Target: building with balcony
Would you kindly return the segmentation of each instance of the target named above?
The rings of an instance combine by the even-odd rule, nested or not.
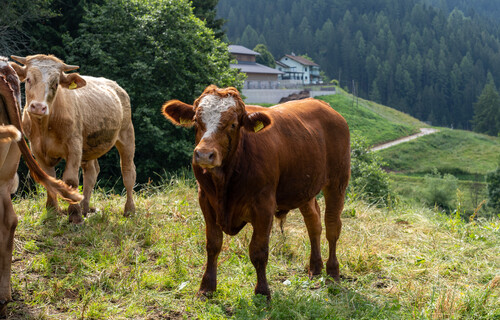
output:
[[[287,54],[276,61],[276,69],[284,73],[278,75],[278,79],[282,85],[286,87],[302,85],[319,84],[321,83],[320,73],[320,69],[319,65],[303,57],[292,54],[290,55]]]
[[[228,47],[229,51],[237,63],[229,65],[232,68],[238,69],[240,73],[244,73],[248,76],[244,84],[244,89],[275,89],[279,88],[278,77],[284,73],[282,71],[265,66],[256,62],[256,57],[259,53],[239,45],[229,45]]]

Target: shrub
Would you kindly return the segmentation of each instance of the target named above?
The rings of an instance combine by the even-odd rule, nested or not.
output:
[[[424,179],[425,183],[425,188],[423,194],[424,201],[431,206],[437,206],[443,209],[449,210],[454,206],[455,198],[457,187],[458,179],[454,176],[450,174],[446,174],[442,175],[435,167],[430,174],[425,175]]]
[[[358,134],[352,134],[351,139],[351,178],[349,188],[349,193],[356,194],[359,198],[373,202],[380,202],[385,203],[389,195],[389,181],[387,173],[382,170],[382,164],[381,160],[376,153],[370,151],[370,147],[365,138]]]
[[[500,212],[500,165],[496,170],[492,172],[487,175],[488,193],[488,206],[497,212]]]

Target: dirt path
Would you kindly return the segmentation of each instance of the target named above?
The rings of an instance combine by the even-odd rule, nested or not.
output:
[[[386,143],[379,145],[376,146],[371,148],[371,151],[376,151],[388,148],[395,145],[415,139],[422,136],[434,133],[439,131],[438,129],[428,128],[421,128],[419,133],[409,136],[405,137]]]

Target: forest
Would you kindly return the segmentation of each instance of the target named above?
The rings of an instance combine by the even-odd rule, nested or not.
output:
[[[225,26],[229,42],[253,48],[258,44],[264,44],[277,60],[285,54],[307,55],[320,65],[328,79],[338,79],[342,87],[358,95],[392,107],[435,125],[466,129],[474,129],[475,104],[487,83],[500,84],[500,21],[495,13],[499,10],[495,1],[474,1],[474,8],[470,2],[454,0],[428,1],[410,0],[368,0],[350,1],[338,0],[326,1],[322,0],[266,1],[221,0],[217,7],[219,16],[227,21]],[[492,133],[498,134],[499,120],[497,116]],[[497,104],[492,113],[500,112]]]
[[[177,99],[190,103],[210,84],[221,86],[241,86],[242,79],[235,70],[229,68],[230,59],[226,44],[220,40],[222,21],[215,18],[215,1],[177,1],[155,0],[150,1],[106,0],[7,0],[0,2],[0,55],[6,56],[13,55],[22,56],[41,53],[55,55],[66,63],[81,66],[77,71],[81,74],[107,78],[115,81],[127,91],[131,99],[136,140],[135,163],[137,167],[137,182],[141,184],[160,180],[165,173],[187,168],[190,164],[194,137],[192,132],[175,127],[168,123],[160,113],[161,106],[166,100]],[[99,160],[101,168],[100,183],[108,187],[116,184],[116,178],[121,176],[118,152],[113,150]]]

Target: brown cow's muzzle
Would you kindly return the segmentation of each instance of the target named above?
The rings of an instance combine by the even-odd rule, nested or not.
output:
[[[32,114],[39,116],[47,115],[48,113],[48,107],[46,103],[33,101],[29,104],[28,111],[29,112]]]
[[[193,163],[205,169],[209,169],[220,166],[221,164],[220,158],[219,154],[216,149],[200,147],[196,147],[194,151],[193,159]]]

